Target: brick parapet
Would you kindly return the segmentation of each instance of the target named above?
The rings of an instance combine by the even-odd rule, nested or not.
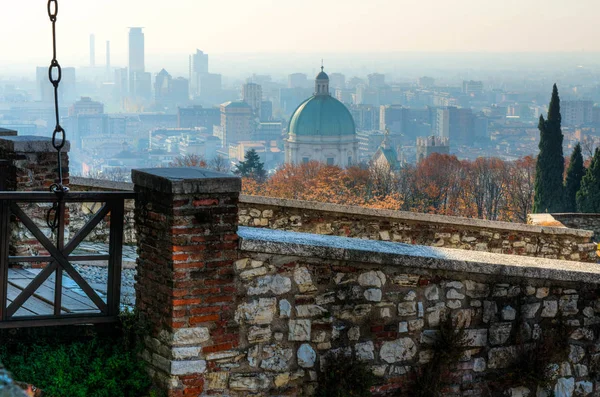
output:
[[[238,328],[234,321],[236,293],[233,264],[238,255],[237,206],[241,186],[239,178],[195,169],[149,169],[133,171],[132,175],[138,197],[135,208],[135,217],[139,251],[136,291],[136,307],[148,322],[150,331],[144,356],[150,364],[151,372],[158,384],[167,389],[169,396],[199,395],[203,391],[204,375],[207,368],[207,357],[236,347],[239,341]]]
[[[47,191],[57,180],[57,154],[51,143],[51,139],[37,136],[5,136],[0,139],[0,159],[8,161],[5,185],[7,191]],[[28,230],[18,221],[14,219],[10,245],[11,254],[20,256],[47,255],[47,252]],[[19,204],[24,212],[29,215],[37,226],[43,231],[46,236],[51,237],[52,233],[46,224],[46,212],[51,204]],[[61,153],[61,159],[63,167],[63,180],[65,185],[69,185],[69,143],[67,142]],[[67,209],[66,216],[66,233],[68,233],[69,213]]]

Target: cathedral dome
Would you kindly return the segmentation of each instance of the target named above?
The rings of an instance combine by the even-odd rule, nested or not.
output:
[[[329,95],[314,95],[300,104],[291,117],[288,130],[290,134],[298,136],[337,136],[354,135],[356,131],[353,117],[345,105],[336,99]]]

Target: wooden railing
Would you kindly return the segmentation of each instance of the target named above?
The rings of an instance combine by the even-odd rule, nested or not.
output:
[[[58,200],[54,193],[46,192],[0,192],[0,328],[4,328],[109,322],[116,321],[120,308],[120,290],[122,263],[124,201],[136,198],[133,192],[71,192],[66,194],[63,200]],[[68,243],[64,244],[65,228],[65,209],[67,204],[77,202],[95,202],[104,204],[85,225]],[[74,255],[72,253],[86,237],[108,214],[110,218],[110,237],[108,254]],[[45,203],[58,204],[59,221],[54,236],[55,242],[51,241],[34,221],[19,204],[33,204]],[[72,261],[108,261],[108,280],[105,299],[101,298],[88,282],[82,277],[72,265]],[[11,228],[20,224],[29,231],[48,254],[33,256],[11,256],[9,252]],[[41,263],[45,264],[39,273],[27,273],[31,277],[26,277],[24,271],[14,265],[24,263]],[[75,282],[84,294],[76,294],[66,290],[63,285],[63,274]],[[41,302],[52,310],[39,310],[34,302]]]

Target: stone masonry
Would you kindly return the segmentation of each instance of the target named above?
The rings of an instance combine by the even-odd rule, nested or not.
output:
[[[233,264],[238,255],[237,206],[241,183],[239,178],[198,169],[134,169],[132,176],[138,196],[136,202],[135,215],[139,252],[136,289],[136,307],[148,324],[149,332],[143,357],[149,364],[151,373],[156,383],[168,391],[168,397],[197,396],[203,391],[206,371],[224,370],[228,365],[221,365],[218,359],[228,357],[229,352],[239,345],[238,328],[234,321],[236,289]]]
[[[6,185],[8,191],[49,191],[49,187],[57,180],[57,154],[51,143],[51,139],[37,136],[7,136],[0,138],[0,159],[9,161],[8,174]],[[27,256],[47,254],[34,236],[21,224],[16,220],[12,227],[11,248],[11,255]],[[46,212],[51,203],[37,203],[35,204],[19,204],[25,213],[29,215],[46,236],[51,236],[51,232],[46,224]],[[69,180],[68,157],[69,141],[63,146],[62,155],[64,183],[68,185]],[[68,226],[69,219],[67,210],[66,221]]]
[[[235,318],[240,327],[240,345],[218,357],[219,365],[226,369],[206,374],[206,391],[218,395],[245,396],[310,395],[321,377],[322,366],[332,352],[354,358],[367,364],[378,380],[372,395],[414,396],[415,374],[433,357],[435,341],[444,322],[449,320],[455,329],[462,329],[465,337],[461,358],[450,364],[441,377],[443,396],[590,396],[600,394],[600,383],[594,377],[600,363],[598,324],[600,320],[599,270],[579,263],[425,247],[247,228],[240,228],[242,256],[235,264],[239,298]],[[521,375],[523,359],[529,359],[528,348],[541,353],[549,350],[554,353],[539,365],[549,370],[548,378],[540,373],[538,381]]]

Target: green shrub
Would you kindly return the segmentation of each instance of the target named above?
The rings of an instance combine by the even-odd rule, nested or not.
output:
[[[42,338],[30,341],[25,340],[0,346],[0,360],[13,374],[15,379],[33,384],[52,397],[139,397],[149,394],[150,381],[145,371],[143,360],[138,357],[139,345],[136,341],[131,314],[122,318],[117,337],[103,336],[96,334],[88,338],[77,338],[73,341],[57,343],[57,338]]]
[[[315,393],[315,397],[371,397],[370,389],[374,382],[374,376],[365,364],[343,355],[343,353],[338,355],[329,355],[326,360],[326,364],[322,373],[319,379],[319,383]]]

